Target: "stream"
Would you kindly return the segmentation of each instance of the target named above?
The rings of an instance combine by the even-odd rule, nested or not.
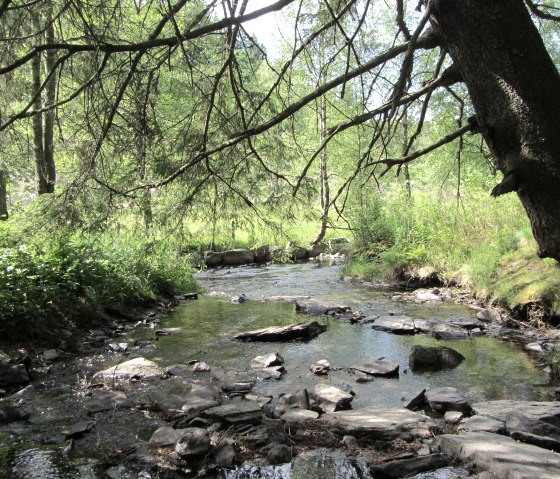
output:
[[[107,342],[126,342],[130,346],[125,360],[140,356],[155,362],[162,368],[197,360],[206,362],[212,370],[208,373],[189,373],[163,380],[134,382],[120,386],[135,404],[158,404],[184,392],[186,384],[198,381],[199,377],[241,378],[250,373],[250,360],[256,356],[277,351],[284,359],[286,372],[280,380],[257,381],[253,394],[275,396],[303,389],[312,390],[315,384],[350,385],[355,393],[352,408],[380,405],[401,405],[421,389],[453,385],[469,402],[501,399],[524,400],[550,400],[551,389],[543,386],[548,379],[520,347],[499,337],[475,336],[463,340],[445,341],[422,335],[396,335],[372,329],[371,324],[354,323],[334,317],[319,318],[327,327],[327,331],[308,342],[265,343],[236,341],[231,338],[237,333],[275,325],[286,325],[306,320],[290,301],[268,301],[271,296],[308,296],[314,299],[343,303],[367,316],[392,314],[421,318],[457,319],[476,317],[476,310],[450,302],[420,304],[393,301],[391,290],[340,279],[342,266],[316,262],[285,265],[255,266],[203,271],[195,276],[208,292],[197,300],[183,302],[155,328],[179,328],[178,333],[154,339],[154,331],[148,323]],[[119,463],[132,445],[149,440],[151,435],[165,421],[142,408],[117,409],[90,415],[85,405],[95,384],[93,373],[123,361],[123,354],[109,352],[103,347],[96,347],[88,353],[55,361],[48,371],[32,380],[32,389],[16,398],[22,410],[30,415],[29,420],[0,425],[0,477],[10,479],[123,478],[180,477],[164,471],[152,476],[147,470],[129,474]],[[414,344],[448,346],[460,352],[466,358],[457,368],[437,372],[415,373],[408,369],[408,356]],[[398,363],[401,373],[395,378],[375,378],[373,382],[356,383],[356,376],[347,370],[350,366],[381,358]],[[68,443],[64,430],[81,421],[94,421],[95,429]],[[309,365],[326,358],[333,368],[327,377],[311,374]],[[228,298],[243,293],[249,301],[234,305]]]

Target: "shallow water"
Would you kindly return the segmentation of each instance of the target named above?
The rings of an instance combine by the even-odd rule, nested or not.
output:
[[[277,351],[284,357],[287,372],[280,381],[270,380],[257,383],[256,393],[276,395],[304,388],[312,389],[316,383],[349,384],[357,394],[353,402],[354,408],[378,404],[398,404],[424,387],[454,386],[471,401],[502,399],[535,400],[549,398],[550,391],[533,385],[546,382],[545,374],[535,369],[532,360],[514,344],[494,338],[482,337],[452,341],[439,341],[427,336],[401,336],[373,330],[368,324],[354,324],[334,318],[319,319],[328,325],[327,331],[309,342],[269,343],[244,343],[231,339],[236,333],[273,325],[285,325],[305,320],[309,317],[296,313],[293,303],[278,301],[263,301],[268,297],[278,295],[308,295],[317,299],[341,302],[368,315],[394,313],[414,316],[454,319],[461,317],[472,318],[475,313],[470,308],[452,303],[418,305],[392,302],[390,292],[340,280],[340,267],[306,263],[282,266],[232,268],[200,274],[197,278],[209,292],[225,293],[225,297],[205,297],[187,303],[172,313],[162,326],[182,328],[180,333],[160,338],[157,350],[149,357],[164,366],[196,359],[207,362],[212,369],[216,367],[248,371],[251,357]],[[413,344],[445,345],[457,350],[467,358],[458,368],[432,373],[414,373],[408,369],[408,355]],[[356,377],[345,369],[378,358],[398,362],[401,371],[398,378],[377,378],[371,383],[355,383]],[[314,376],[308,366],[321,359],[328,359],[333,368],[341,368],[325,377]],[[228,297],[243,293],[251,300],[242,304],[231,304]]]
[[[473,310],[451,303],[418,305],[391,301],[392,292],[340,280],[341,266],[313,263],[304,263],[282,266],[246,267],[207,271],[197,276],[208,292],[222,293],[184,303],[162,321],[161,327],[180,327],[180,333],[159,338],[156,348],[131,349],[129,359],[140,355],[153,360],[163,367],[196,359],[209,363],[211,373],[197,373],[165,380],[141,382],[121,385],[133,402],[157,402],[188,392],[188,382],[198,379],[244,377],[251,374],[250,361],[254,356],[278,351],[284,358],[287,372],[282,379],[257,382],[254,393],[276,396],[303,388],[312,389],[316,383],[327,382],[336,385],[350,385],[356,394],[352,406],[356,408],[372,405],[399,405],[419,390],[427,387],[454,386],[471,401],[498,399],[549,400],[552,388],[534,386],[546,382],[545,374],[536,368],[527,354],[515,345],[495,338],[479,337],[458,341],[440,341],[424,336],[399,336],[373,330],[368,324],[353,324],[337,318],[316,318],[328,325],[327,331],[309,342],[265,343],[244,343],[231,339],[236,333],[272,325],[285,325],[311,319],[296,312],[293,303],[281,301],[263,301],[266,297],[284,295],[306,295],[316,299],[342,302],[367,315],[394,313],[426,318],[432,317],[454,319],[474,316]],[[112,411],[95,414],[95,430],[77,441],[68,457],[61,454],[65,444],[62,432],[65,427],[88,418],[84,403],[92,390],[87,387],[94,373],[123,360],[121,355],[98,350],[91,354],[53,364],[50,373],[33,380],[34,391],[21,405],[22,410],[31,414],[29,421],[0,425],[0,478],[39,478],[60,479],[105,477],[99,461],[137,441],[147,441],[162,421],[135,409]],[[434,373],[415,374],[408,370],[408,354],[413,344],[434,344],[450,346],[462,353],[467,359],[455,369]],[[378,378],[369,383],[356,383],[356,377],[346,368],[382,357],[400,364],[400,377],[388,379]],[[314,376],[308,366],[321,359],[328,359],[335,369],[326,377]],[[131,343],[135,339],[154,339],[154,329],[144,329],[115,340]],[[246,304],[231,304],[228,297],[243,293],[250,299]],[[288,477],[284,472],[271,468],[261,477]],[[314,462],[304,461],[299,465],[304,469]],[[249,469],[237,477],[251,477]]]

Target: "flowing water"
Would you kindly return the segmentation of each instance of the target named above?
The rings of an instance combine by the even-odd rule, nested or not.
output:
[[[549,400],[551,389],[535,386],[547,379],[525,352],[511,342],[489,337],[477,337],[455,341],[440,341],[424,336],[399,336],[373,330],[369,324],[354,324],[338,318],[318,318],[327,324],[327,331],[309,342],[261,343],[243,343],[232,339],[236,333],[273,325],[285,325],[310,319],[296,312],[294,303],[284,301],[265,301],[269,296],[304,295],[316,299],[343,303],[368,315],[405,314],[413,317],[450,319],[472,318],[475,313],[470,308],[450,303],[417,304],[393,302],[391,291],[341,280],[341,266],[318,263],[302,263],[278,266],[244,267],[205,271],[196,277],[209,293],[198,300],[185,302],[162,321],[161,327],[181,329],[179,333],[159,338],[156,347],[133,351],[129,358],[141,355],[164,367],[193,360],[205,361],[212,368],[211,373],[192,373],[186,377],[127,385],[126,393],[134,401],[160,401],[174,394],[185,393],[186,383],[199,374],[221,377],[250,375],[250,358],[271,352],[279,352],[284,358],[287,372],[281,379],[256,382],[254,393],[276,396],[303,388],[312,389],[316,383],[328,382],[334,385],[350,385],[356,394],[352,406],[356,408],[372,405],[400,405],[423,387],[454,386],[472,402],[492,399]],[[57,479],[106,477],[99,467],[99,460],[138,440],[146,441],[161,422],[134,409],[95,414],[95,431],[76,441],[72,452],[66,457],[62,452],[64,445],[63,428],[88,418],[84,405],[92,374],[123,359],[100,350],[91,354],[65,361],[55,362],[50,373],[33,381],[35,390],[20,406],[31,415],[29,421],[0,425],[0,478],[40,478]],[[440,372],[417,374],[408,369],[408,355],[413,344],[445,345],[460,351],[466,359],[458,368]],[[396,362],[400,365],[400,376],[388,379],[378,378],[369,383],[356,383],[356,378],[346,368],[380,358]],[[327,377],[314,376],[308,366],[321,359],[328,359],[334,369]],[[153,329],[140,329],[117,342],[155,338]],[[244,293],[250,300],[242,304],[231,304],[228,297]],[[321,455],[301,463],[298,467],[304,470]]]

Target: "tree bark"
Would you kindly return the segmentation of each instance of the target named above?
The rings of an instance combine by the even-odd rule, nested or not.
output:
[[[7,220],[9,216],[8,212],[7,197],[7,174],[4,169],[0,169],[0,220],[3,221]]]
[[[56,110],[54,108],[44,113],[43,145],[44,153],[44,161],[47,174],[47,193],[54,193],[56,180],[56,171],[54,153],[54,129]],[[56,102],[56,90],[57,76],[53,74],[46,86],[46,105],[54,105]],[[46,39],[47,43],[55,43],[54,27],[52,19],[52,3],[49,7],[48,22],[46,29]],[[56,53],[53,49],[46,52],[45,64],[45,68],[47,76],[51,72],[55,65],[56,61]]]
[[[494,196],[516,191],[529,217],[533,233],[538,245],[538,256],[560,259],[560,136],[557,131],[560,120],[560,76],[522,0],[427,0],[431,13],[431,22],[449,53],[461,71],[473,103],[479,128],[494,157],[496,166],[504,175],[504,180],[491,192]]]

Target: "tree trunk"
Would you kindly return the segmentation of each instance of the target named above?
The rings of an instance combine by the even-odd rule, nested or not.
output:
[[[33,130],[34,154],[36,166],[37,180],[37,193],[40,195],[48,193],[48,174],[45,161],[43,135],[43,119],[41,113],[36,113],[33,117]],[[32,61],[32,74],[33,84],[32,82],[33,93],[36,97],[34,104],[34,110],[39,111],[42,107],[42,97],[40,92],[41,78],[41,58],[40,54],[36,54]]]
[[[311,244],[316,245],[322,241],[326,233],[328,222],[328,218],[330,198],[330,191],[328,179],[328,169],[327,162],[328,158],[327,151],[327,147],[325,146],[322,151],[320,157],[320,199],[321,209],[320,228],[318,233]],[[322,144],[327,134],[327,106],[325,96],[321,96],[321,100],[319,116],[320,124],[320,144]]]
[[[7,195],[7,175],[6,170],[0,169],[0,220],[3,221],[7,220],[9,215],[8,216]]]
[[[44,160],[47,176],[47,193],[54,193],[56,180],[56,172],[54,156],[54,129],[56,110],[54,108],[44,113],[44,125],[43,138]],[[54,105],[56,101],[56,75],[53,74],[46,86],[46,105]],[[48,25],[46,28],[46,39],[47,43],[54,43],[55,39],[54,34],[54,26],[52,22],[52,3],[49,7]],[[56,53],[53,49],[46,52],[45,68],[48,75],[54,67],[56,62]]]
[[[515,190],[528,214],[540,257],[560,258],[560,136],[557,131],[560,120],[560,77],[522,0],[427,0],[432,11],[431,23],[439,34],[443,44],[459,67],[473,103],[479,128],[494,157],[497,168],[504,174],[504,179],[492,192],[495,197]]]

